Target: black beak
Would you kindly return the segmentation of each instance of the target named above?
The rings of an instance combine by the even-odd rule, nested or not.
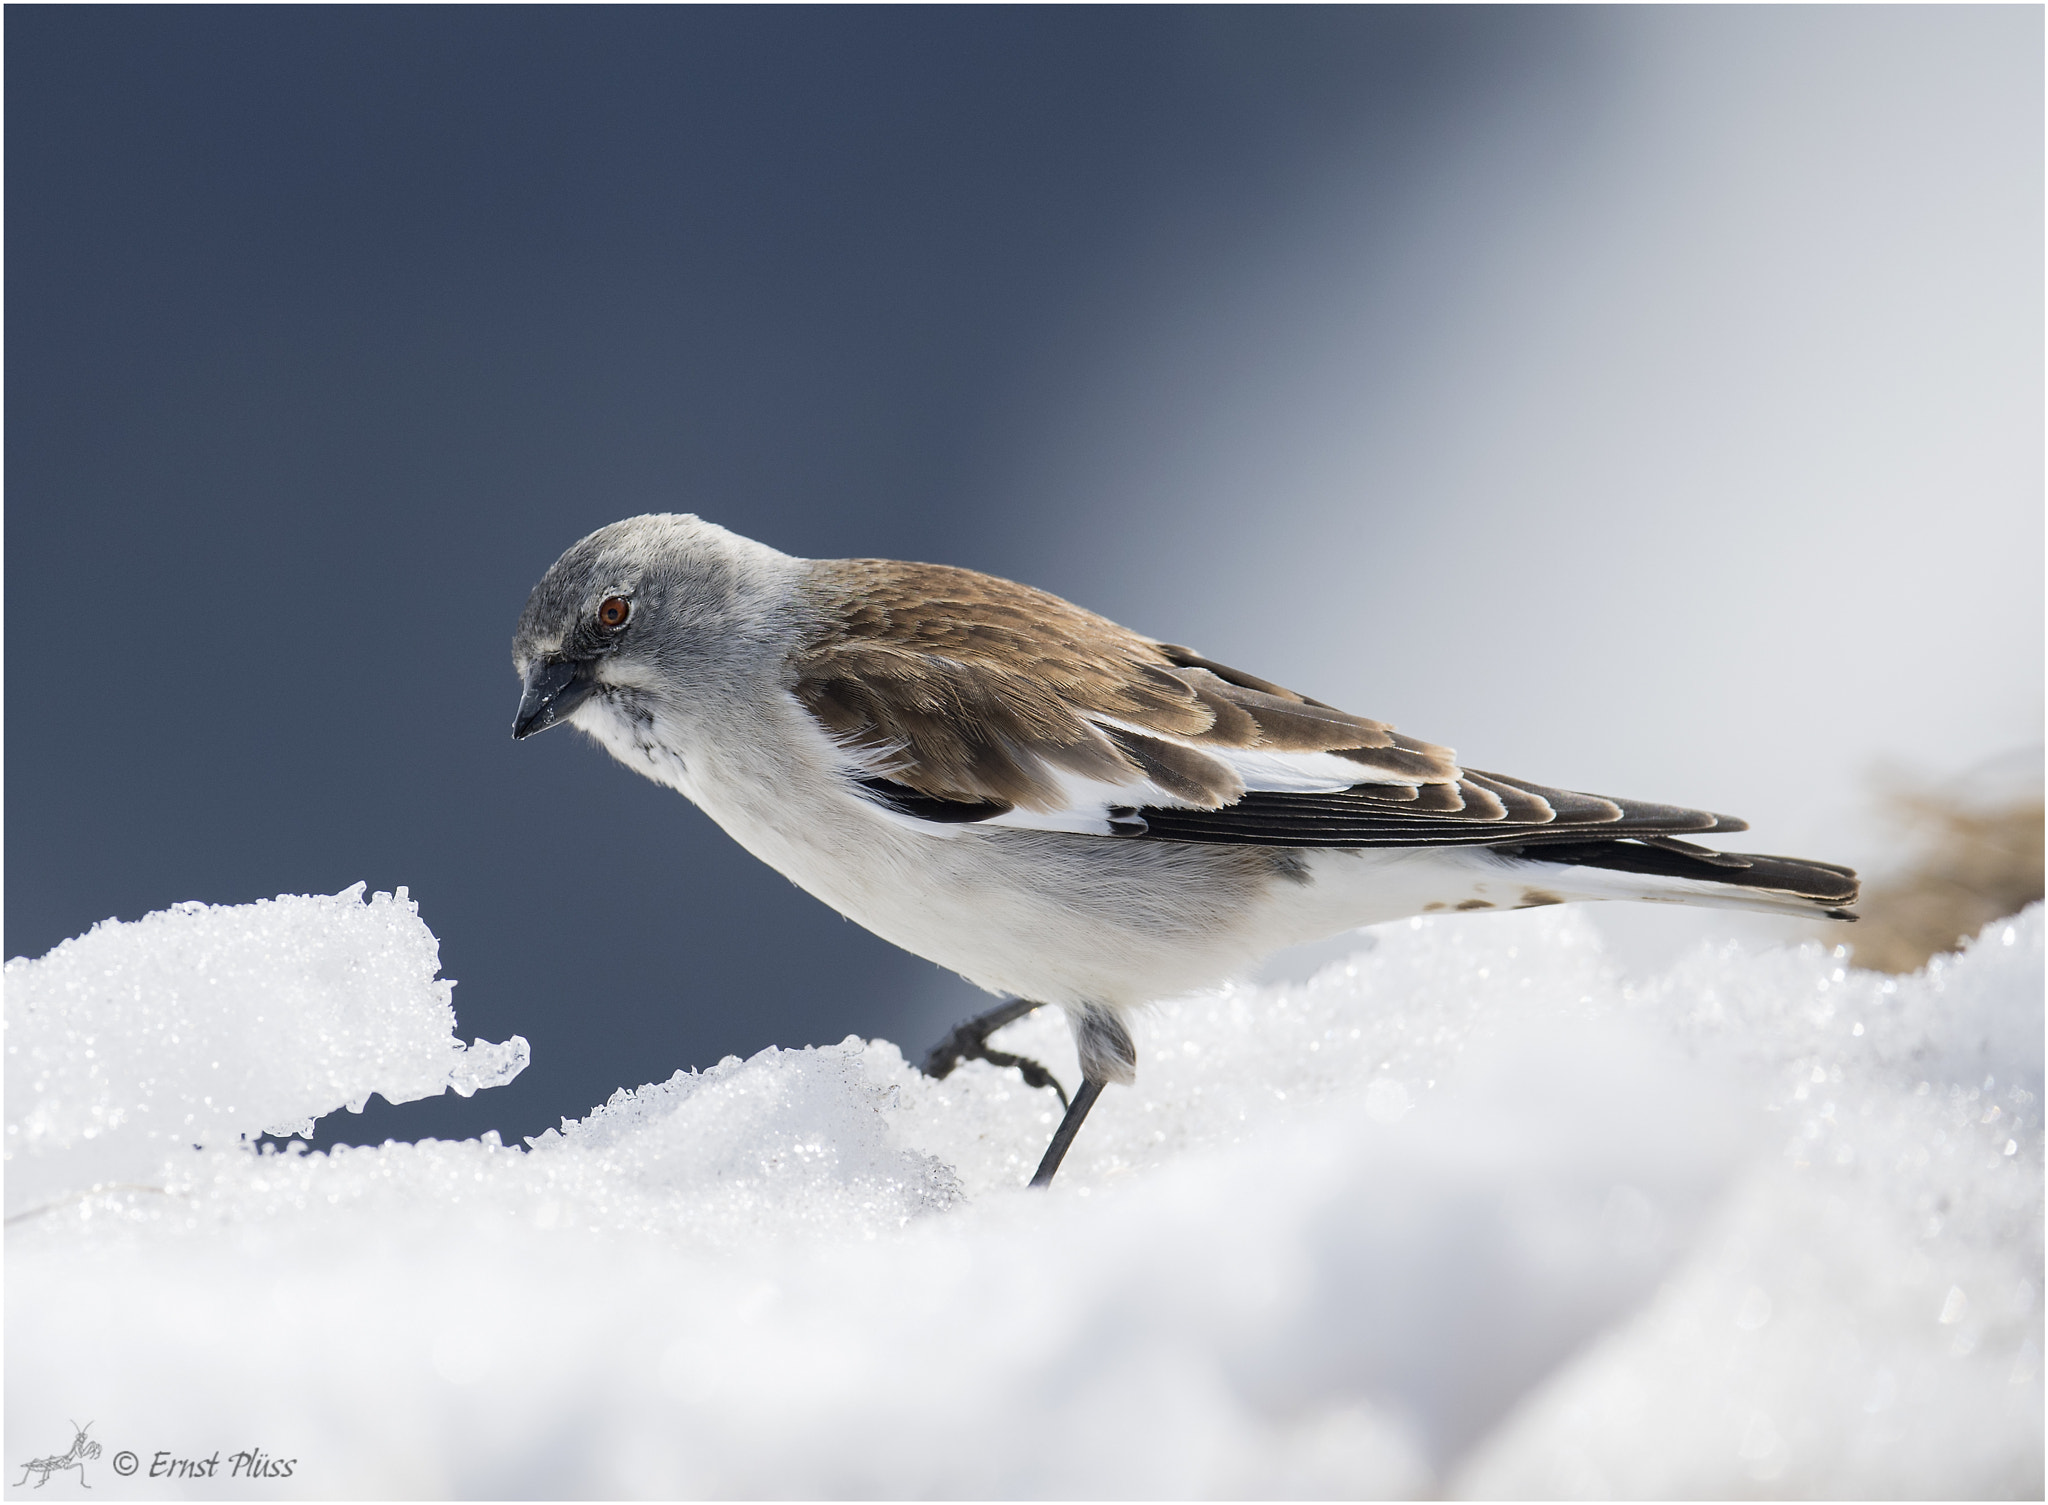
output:
[[[554,726],[563,720],[596,689],[589,663],[558,659],[536,660],[526,673],[523,692],[513,727],[513,738],[521,739]]]

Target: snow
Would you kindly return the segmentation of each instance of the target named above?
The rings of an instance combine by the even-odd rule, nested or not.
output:
[[[244,1134],[311,1132],[313,1120],[344,1106],[359,1112],[373,1091],[397,1104],[453,1089],[464,1095],[512,1080],[530,1059],[524,1039],[465,1047],[453,1038],[452,982],[438,980],[438,944],[403,889],[362,902],[361,884],[336,896],[286,896],[244,907],[185,903],[130,924],[107,920],[34,962],[18,958],[7,965],[7,1215],[96,1182],[147,1182],[180,1147],[236,1143]]]
[[[95,1495],[218,1495],[235,1451],[294,1461],[292,1475],[237,1485],[261,1494],[741,1496],[2040,1495],[2042,1488],[2042,920],[2038,906],[1910,979],[1855,972],[1830,949],[1702,948],[1651,981],[1626,982],[1576,910],[1415,921],[1357,937],[1357,951],[1301,984],[1240,985],[1162,1004],[1141,1025],[1139,1085],[1106,1093],[1050,1193],[1024,1190],[1059,1105],[982,1062],[932,1083],[883,1041],[773,1051],[637,1088],[521,1148],[483,1140],[260,1154],[239,1138],[362,1099],[509,1081],[525,1044],[459,1046],[431,935],[406,899],[350,893],[113,924],[8,971],[8,1462],[65,1449],[76,1421],[142,1461],[133,1479],[88,1462]],[[1064,1024],[1042,1011],[999,1038],[1075,1079]],[[146,1477],[158,1455],[222,1459],[214,1481]]]

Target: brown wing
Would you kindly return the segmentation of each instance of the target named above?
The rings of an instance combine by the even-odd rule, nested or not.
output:
[[[1044,592],[960,568],[870,560],[818,562],[812,577],[813,632],[792,663],[794,694],[840,742],[869,754],[865,792],[904,815],[936,823],[999,820],[1015,809],[1057,813],[1066,797],[1055,774],[1068,771],[1115,786],[1145,780],[1164,794],[1137,806],[1110,806],[1097,829],[1119,838],[1306,847],[1489,845],[1557,862],[1681,876],[1847,903],[1857,891],[1852,871],[1799,860],[1715,852],[1675,839],[1674,834],[1745,830],[1741,820],[1704,811],[1578,793],[1458,767],[1454,754],[1172,645],[1149,640]],[[1225,756],[1232,751],[1332,755],[1358,765],[1358,783],[1318,794],[1251,786]]]
[[[1170,793],[1204,809],[1228,805],[1246,792],[1239,772],[1203,749],[1336,754],[1358,764],[1360,785],[1410,809],[1506,811],[1494,793],[1462,777],[1452,753],[1169,645],[1155,642],[1039,590],[963,569],[875,560],[819,562],[811,583],[818,626],[794,663],[797,698],[842,742],[877,757],[890,780],[928,799],[1055,811],[1065,798],[1054,773],[1064,771],[1114,784],[1148,778]]]

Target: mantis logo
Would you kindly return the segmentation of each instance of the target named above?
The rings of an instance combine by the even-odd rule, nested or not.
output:
[[[74,1468],[78,1470],[80,1486],[88,1488],[84,1472],[86,1462],[99,1457],[102,1451],[101,1445],[88,1437],[91,1421],[81,1428],[74,1420],[75,1435],[69,1451],[62,1455],[51,1455],[33,1460],[24,1465],[24,1473],[16,1488],[26,1484],[30,1474],[38,1474],[35,1487],[40,1489],[53,1474]]]

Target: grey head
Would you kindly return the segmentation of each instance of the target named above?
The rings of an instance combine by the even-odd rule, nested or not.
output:
[[[512,642],[512,662],[524,685],[512,735],[520,739],[571,720],[580,707],[605,708],[632,718],[732,690],[782,649],[791,579],[803,563],[686,513],[632,517],[601,528],[572,545],[533,587]]]

